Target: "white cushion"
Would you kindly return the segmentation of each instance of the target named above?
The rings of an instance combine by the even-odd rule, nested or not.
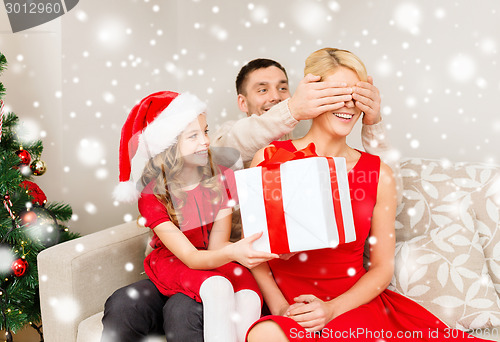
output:
[[[77,342],[100,342],[103,326],[101,321],[103,316],[103,311],[98,313],[80,322],[79,326],[78,324]]]
[[[100,342],[102,332],[103,328],[102,322],[103,312],[98,313],[89,317],[81,322],[78,326],[77,342]],[[145,342],[167,342],[165,337],[149,337],[142,341]]]

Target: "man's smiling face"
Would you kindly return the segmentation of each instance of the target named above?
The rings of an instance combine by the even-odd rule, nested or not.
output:
[[[274,66],[271,66],[266,68],[262,68],[252,71],[245,81],[244,94],[238,94],[238,104],[240,109],[248,115],[256,114],[260,116],[276,104],[290,97],[288,81],[287,77],[282,70]]]

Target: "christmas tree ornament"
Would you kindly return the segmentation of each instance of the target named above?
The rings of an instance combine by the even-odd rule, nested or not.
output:
[[[34,207],[23,211],[18,215],[25,230],[26,229],[28,234],[31,239],[39,241],[45,248],[55,245],[59,242],[60,234],[59,226],[56,220],[47,209],[35,205]]]
[[[19,258],[13,262],[11,267],[13,272],[15,276],[19,278],[25,274],[28,267],[28,263],[25,259],[21,258]]]
[[[20,159],[20,164],[23,165],[30,165],[31,163],[31,156],[29,152],[21,148],[20,150],[16,151],[16,153]]]
[[[4,238],[4,239],[9,235],[13,228],[20,228],[17,222],[16,217],[11,209],[12,205],[13,205],[10,199],[10,195],[8,193],[5,195],[3,200],[4,206],[8,212],[12,220],[14,227],[13,227],[9,230]]]
[[[45,194],[37,184],[33,182],[25,180],[20,185],[26,189],[29,195],[33,197],[32,202],[33,204],[37,204],[41,206],[45,205],[46,201],[47,203],[47,198]]]
[[[36,160],[32,162],[30,167],[33,174],[34,175],[39,176],[43,175],[46,171],[47,167],[45,162],[41,160]]]

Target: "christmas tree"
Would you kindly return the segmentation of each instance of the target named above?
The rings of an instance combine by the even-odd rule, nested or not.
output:
[[[43,342],[42,328],[36,324],[41,321],[38,292],[37,256],[40,251],[53,245],[78,237],[78,234],[69,232],[67,227],[60,223],[69,220],[73,214],[70,205],[59,203],[50,203],[41,189],[33,180],[34,176],[41,176],[46,170],[45,164],[40,158],[43,148],[42,141],[22,141],[18,136],[19,118],[13,113],[5,113],[4,103],[2,99],[5,94],[5,88],[0,81],[0,193],[2,204],[0,211],[0,330],[5,330],[6,341],[13,341],[12,334],[29,324],[38,331]],[[8,63],[5,57],[0,51],[0,75]]]

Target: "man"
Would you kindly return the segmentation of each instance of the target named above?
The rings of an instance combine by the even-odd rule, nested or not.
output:
[[[244,164],[248,166],[257,150],[280,138],[290,138],[291,133],[299,121],[311,119],[321,114],[343,107],[345,101],[355,100],[357,105],[364,113],[363,119],[362,140],[367,152],[381,155],[390,151],[384,139],[384,130],[381,121],[379,92],[372,82],[362,82],[352,90],[341,83],[319,82],[319,77],[308,75],[301,81],[291,98],[286,71],[279,63],[268,59],[257,59],[250,62],[241,69],[236,80],[238,106],[248,117],[239,120],[227,122],[218,130],[212,140],[211,147],[230,147],[239,151]],[[118,290],[107,300],[103,320],[103,342],[115,342],[138,341],[147,336],[165,332],[168,342],[191,341],[189,342],[203,341],[203,314],[202,305],[182,294],[176,294],[168,299],[159,292],[151,281],[143,280]],[[397,169],[398,165],[388,160],[383,160],[395,168],[395,174],[399,173]]]

